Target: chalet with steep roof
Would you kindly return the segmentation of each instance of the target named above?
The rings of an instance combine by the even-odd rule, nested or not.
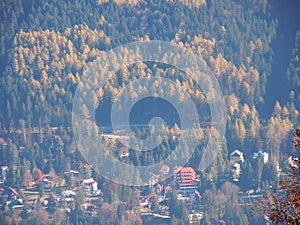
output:
[[[230,154],[230,160],[232,163],[233,164],[237,162],[242,162],[243,164],[244,160],[244,156],[242,152],[237,149],[235,150],[231,153]]]

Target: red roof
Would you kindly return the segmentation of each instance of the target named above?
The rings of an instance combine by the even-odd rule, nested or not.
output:
[[[196,175],[194,169],[190,167],[183,167],[177,174],[177,181],[180,185],[181,186],[192,186],[196,185]]]
[[[172,189],[173,188],[169,185],[164,189],[167,191],[171,191]]]
[[[140,196],[140,200],[146,200],[151,201],[149,200],[153,199],[159,200],[160,197],[157,195],[149,195],[145,196]]]
[[[180,169],[180,173],[188,173],[195,174],[195,172],[193,168],[191,167],[182,167],[184,168]]]
[[[169,172],[170,168],[166,165],[163,165],[160,170],[161,172],[164,171]]]

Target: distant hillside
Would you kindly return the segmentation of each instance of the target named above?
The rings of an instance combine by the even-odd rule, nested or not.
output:
[[[197,190],[206,196],[205,221],[209,220],[208,216],[222,216],[239,224],[255,224],[250,210],[234,203],[237,199],[229,199],[228,187],[245,192],[267,190],[277,182],[277,167],[286,168],[287,157],[292,154],[290,139],[299,122],[300,93],[299,64],[299,50],[300,32],[296,34],[294,46],[287,69],[271,64],[279,61],[272,48],[274,43],[281,44],[281,39],[277,35],[278,24],[277,15],[272,14],[272,1],[233,0],[178,0],[157,1],[153,0],[100,0],[48,1],[2,0],[0,4],[0,139],[0,165],[9,164],[10,185],[20,190],[26,173],[28,178],[38,168],[44,173],[54,172],[71,184],[73,182],[65,172],[75,168],[85,172],[84,161],[78,151],[72,130],[72,105],[76,88],[89,88],[97,84],[97,80],[82,83],[83,71],[105,52],[118,46],[135,41],[150,40],[161,40],[175,43],[188,49],[201,56],[219,81],[226,102],[227,118],[226,140],[222,143],[218,157],[206,171],[197,171],[197,166],[203,153],[203,147],[207,141],[205,135],[211,126],[215,135],[220,135],[212,128],[216,125],[209,122],[211,117],[206,96],[193,79],[183,72],[171,66],[150,62],[140,62],[117,71],[99,90],[92,90],[89,99],[95,107],[97,124],[93,129],[105,126],[110,134],[112,103],[122,88],[139,78],[159,78],[156,84],[157,93],[164,91],[170,96],[176,96],[177,100],[181,100],[178,90],[184,90],[192,99],[198,111],[198,115],[192,115],[188,108],[184,111],[191,121],[199,119],[203,126],[198,131],[192,130],[190,136],[196,140],[200,140],[192,159],[188,162],[188,166],[194,167],[199,176],[199,186]],[[143,166],[161,161],[169,156],[176,146],[179,132],[181,127],[178,114],[171,105],[158,98],[149,98],[136,105],[132,112],[130,119],[136,126],[136,134],[144,139],[149,133],[150,128],[138,129],[140,124],[145,125],[156,115],[166,119],[166,124],[160,128],[166,133],[165,137],[157,137],[163,142],[152,151],[138,152],[133,149],[127,149],[115,139],[117,135],[107,134],[112,141],[107,144],[114,157],[128,164]],[[137,204],[131,197],[139,198],[134,187],[128,190],[106,180],[93,172],[104,193],[104,204],[119,216],[110,220],[121,222],[123,209],[122,202],[127,206]],[[237,148],[244,154],[245,162],[241,163],[242,172],[239,183],[232,180],[232,166],[228,155]],[[149,89],[141,85],[134,88],[131,85],[123,104],[130,102]],[[285,71],[277,87],[283,86],[284,92],[290,94],[281,99],[281,92],[271,85],[276,81],[276,71],[272,71],[272,65]],[[255,158],[253,153],[259,156],[258,151],[267,152],[270,157],[267,165]],[[159,88],[164,84],[162,77],[174,81],[166,91]],[[90,115],[86,105],[82,103],[81,112],[87,119]],[[171,221],[180,223],[180,219],[173,217]],[[81,207],[75,204],[72,213]],[[130,179],[141,179],[138,174]],[[130,55],[139,56],[138,50]],[[86,126],[82,125],[82,129],[90,132]],[[190,146],[186,145],[184,149],[188,151]],[[226,182],[236,182],[234,186]],[[210,98],[214,99],[213,89]],[[177,205],[182,206],[173,199]],[[115,55],[120,58],[125,56]]]

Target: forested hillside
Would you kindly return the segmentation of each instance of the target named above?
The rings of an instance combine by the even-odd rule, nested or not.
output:
[[[193,210],[172,194],[162,202],[154,201],[151,206],[152,212],[160,212],[164,206],[169,207],[169,220],[156,224],[184,224],[190,211],[200,210],[203,216],[202,222],[209,223],[210,218],[223,219],[229,224],[260,224],[264,221],[262,215],[254,215],[247,203],[239,204],[242,195],[246,193],[261,194],[275,186],[281,169],[283,175],[286,169],[288,157],[292,154],[291,137],[299,121],[300,92],[299,51],[300,31],[296,34],[294,47],[286,74],[287,88],[290,94],[284,106],[277,101],[272,107],[273,113],[266,116],[267,110],[261,110],[270,105],[265,102],[266,93],[277,90],[266,90],[268,80],[272,74],[272,61],[273,57],[272,42],[276,37],[278,23],[271,14],[271,4],[267,1],[214,0],[192,1],[187,0],[173,1],[118,1],[109,0],[41,1],[3,0],[0,4],[0,33],[1,37],[0,54],[0,166],[8,166],[6,177],[0,188],[12,187],[20,193],[27,189],[33,181],[37,183],[35,191],[39,191],[38,206],[29,212],[29,203],[20,212],[7,208],[9,199],[1,198],[3,212],[0,216],[0,223],[33,224],[150,224],[156,220],[141,218],[140,203],[141,195],[154,194],[153,188],[139,189],[115,184],[98,174],[85,162],[77,148],[72,129],[72,107],[75,90],[82,80],[84,70],[106,51],[133,41],[152,40],[161,40],[175,43],[201,55],[219,81],[226,102],[227,116],[226,136],[219,155],[206,171],[197,171],[202,150],[200,145],[187,166],[193,167],[198,175],[197,189],[202,197],[200,204]],[[156,77],[172,79],[176,85],[170,86],[169,94],[174,97],[177,89],[184,90],[191,96],[200,114],[190,116],[200,117],[200,122],[207,121],[206,97],[191,78],[169,66],[145,62],[141,62],[121,70],[93,95],[98,127],[109,126],[111,105],[121,89],[132,81],[144,77]],[[151,153],[137,153],[131,149],[124,149],[115,139],[107,144],[115,156],[125,163],[144,166],[165,159],[175,147],[174,138],[180,131],[180,125],[170,121],[171,125],[163,128],[169,136]],[[88,179],[92,177],[96,180],[102,193],[101,200],[95,200],[97,215],[90,216],[82,205],[87,202],[86,196],[78,190],[75,200],[67,206],[55,199],[65,189],[77,190],[80,179]],[[174,114],[166,104],[153,99],[136,108],[133,120],[137,123],[143,124],[150,120],[149,115],[143,115],[142,111],[158,112],[170,119]],[[241,150],[244,158],[238,178],[234,176],[230,154],[236,149]],[[42,180],[38,181],[38,173],[55,177],[59,186],[46,193]],[[128,102],[147,90],[142,86],[128,93]],[[208,127],[204,126],[192,137],[204,142]],[[269,157],[266,163],[260,155],[252,154],[266,151]],[[80,178],[71,176],[69,171],[78,171]],[[44,215],[50,220],[38,220],[38,214]],[[42,198],[48,198],[47,207],[43,206]],[[25,203],[31,201],[21,193]],[[164,188],[168,185],[163,181],[159,184]],[[140,136],[145,135],[145,131],[139,131]],[[8,217],[15,214],[16,220]],[[69,209],[65,214],[64,207]]]

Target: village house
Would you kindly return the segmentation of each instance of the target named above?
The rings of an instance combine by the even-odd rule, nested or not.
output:
[[[150,209],[154,201],[160,202],[162,201],[162,197],[157,195],[150,195],[146,196],[140,196],[140,204],[144,209],[148,209],[146,208]]]
[[[165,195],[169,194],[167,193],[172,193],[173,189],[172,186],[168,185],[167,187],[166,185],[165,191]]]
[[[160,206],[160,213],[163,215],[167,215],[168,217],[169,213],[169,206],[167,206],[163,205],[165,206]]]
[[[242,162],[243,164],[244,160],[244,157],[242,152],[237,149],[235,150],[231,153],[230,154],[230,160],[231,164],[233,164],[237,162]]]
[[[79,171],[75,170],[70,170],[70,172],[69,173],[75,177],[78,177],[79,173]]]
[[[239,163],[234,163],[236,164],[233,164],[231,168],[233,177],[233,181],[238,181],[241,173],[241,167]]]
[[[24,207],[23,202],[23,200],[21,199],[12,199],[11,201],[7,201],[7,204],[9,208],[13,209],[17,209],[22,208]]]
[[[295,157],[290,156],[288,159],[288,162],[291,167],[298,168],[297,162],[299,159]]]
[[[163,165],[160,170],[160,173],[164,175],[167,175],[168,174],[170,169],[169,166],[165,165]]]
[[[203,213],[201,212],[192,212],[194,213],[190,213],[188,216],[188,217],[190,224],[194,224],[192,223],[198,224],[199,222],[203,217]]]
[[[16,199],[19,195],[17,191],[13,188],[11,187],[7,187],[9,188],[1,188],[2,192],[2,198],[8,199],[12,199],[10,198]]]
[[[120,149],[119,154],[120,159],[125,159],[123,158],[129,157],[130,154],[128,148],[123,147],[123,148]]]
[[[74,200],[74,198],[76,195],[76,193],[72,190],[66,190],[62,192],[62,194],[65,199],[65,201],[69,202]]]
[[[86,179],[82,181],[81,185],[83,189],[86,194],[97,194],[99,192],[98,187],[98,182],[97,182],[92,178],[88,179]]]
[[[152,196],[140,196],[140,205],[144,208],[150,208],[150,200]]]
[[[54,185],[53,181],[50,180],[46,178],[44,178],[43,183],[45,192],[49,192],[53,189]]]
[[[90,215],[95,216],[97,215],[97,209],[96,205],[88,203],[84,203],[83,205],[82,203],[82,207],[85,213]]]
[[[259,156],[261,156],[263,159],[264,164],[266,164],[268,162],[269,158],[269,154],[267,152],[257,151],[259,152],[254,152],[253,155],[253,159],[255,159]]]

